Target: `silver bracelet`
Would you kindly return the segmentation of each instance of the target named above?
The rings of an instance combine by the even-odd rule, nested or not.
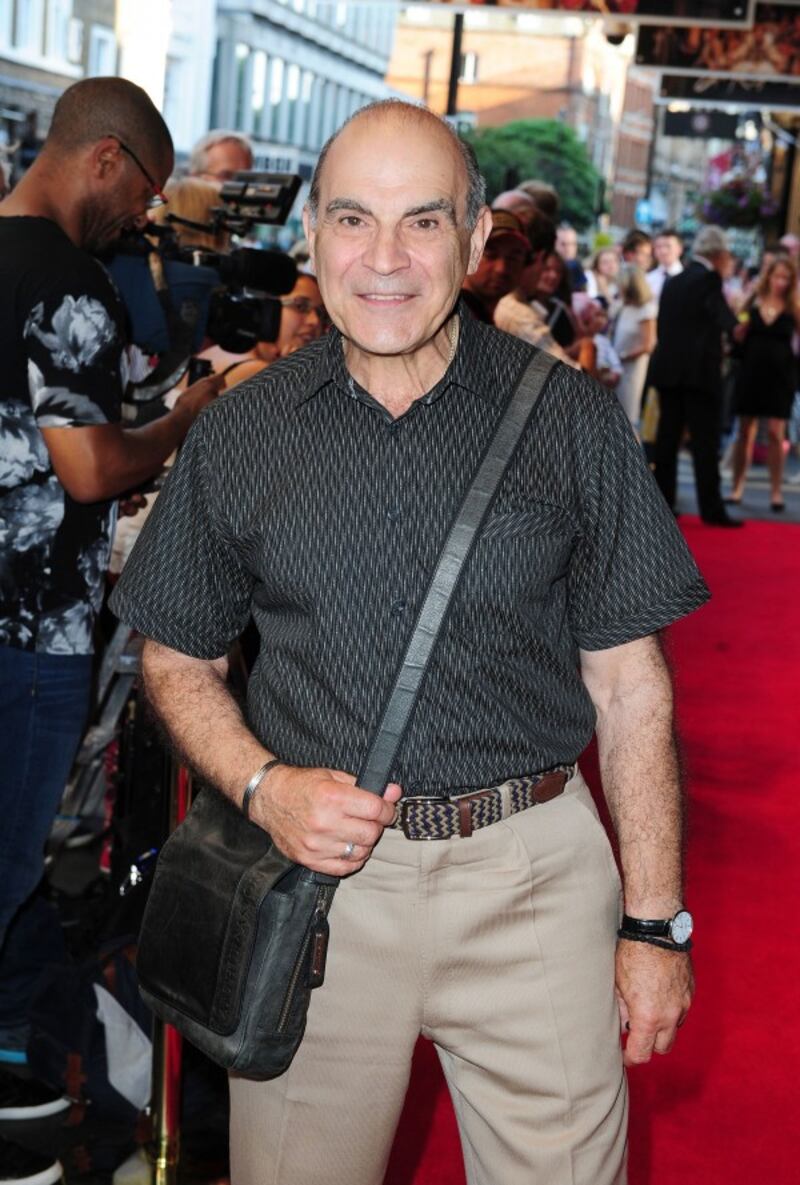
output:
[[[280,764],[280,760],[275,757],[261,766],[249,781],[244,791],[241,808],[243,815],[249,819],[249,814],[252,797],[266,775],[275,765]]]

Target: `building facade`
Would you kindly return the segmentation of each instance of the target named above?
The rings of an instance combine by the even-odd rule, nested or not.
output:
[[[623,109],[627,71],[633,49],[630,37],[622,45],[609,43],[598,23],[573,18],[494,10],[467,12],[463,31],[458,100],[459,120],[473,126],[496,126],[520,119],[559,119],[573,128],[610,192],[613,184],[617,129]],[[441,113],[445,112],[452,54],[453,14],[435,6],[408,5],[403,8],[398,24],[394,51],[387,81]]]
[[[392,2],[366,5],[299,0],[218,0],[216,52],[210,116],[211,126],[231,128],[246,133],[253,141],[257,168],[297,172],[308,181],[323,143],[347,117],[365,104],[394,94],[384,81],[392,52],[397,6]]]
[[[339,124],[362,105],[395,93],[384,83],[393,43],[397,6],[392,2],[346,4],[321,0],[0,0],[0,107],[6,142],[13,142],[35,121],[38,138],[46,134],[55,101],[65,88],[82,77],[117,73],[142,85],[165,114],[179,157],[186,157],[193,143],[212,126],[241,130],[253,139],[257,167],[295,171],[308,178],[322,144]]]
[[[653,167],[656,110],[654,106],[654,80],[652,74],[631,69],[627,78],[622,111],[618,127],[613,179],[609,192],[610,218],[612,225],[619,227],[633,227],[636,222],[637,205],[648,195]]]
[[[47,132],[55,103],[64,89],[84,76],[117,73],[118,56],[115,26],[115,0],[0,0],[0,134],[6,147],[22,139],[33,147]]]

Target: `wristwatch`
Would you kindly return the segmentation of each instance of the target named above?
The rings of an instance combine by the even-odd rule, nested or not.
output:
[[[666,939],[678,945],[682,945],[688,942],[693,932],[694,921],[690,912],[684,909],[675,912],[674,917],[667,919],[641,919],[632,917],[626,914],[622,919],[621,930],[630,934],[645,937],[654,937]]]

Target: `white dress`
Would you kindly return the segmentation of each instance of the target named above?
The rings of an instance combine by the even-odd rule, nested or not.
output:
[[[622,361],[622,375],[615,391],[631,423],[635,425],[639,422],[642,398],[650,356],[644,354],[630,360],[625,360],[625,355],[639,346],[642,333],[641,322],[648,320],[655,320],[657,316],[657,304],[652,299],[641,306],[624,305],[617,318],[614,333],[614,346]]]

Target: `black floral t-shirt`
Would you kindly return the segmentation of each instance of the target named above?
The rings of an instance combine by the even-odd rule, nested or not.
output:
[[[4,376],[0,383],[0,645],[61,655],[91,653],[93,620],[101,599],[113,524],[114,503],[75,503],[55,475],[41,429],[98,425],[119,421],[124,367],[124,314],[119,298],[103,266],[75,246],[54,222],[41,218],[0,217],[0,350]]]

